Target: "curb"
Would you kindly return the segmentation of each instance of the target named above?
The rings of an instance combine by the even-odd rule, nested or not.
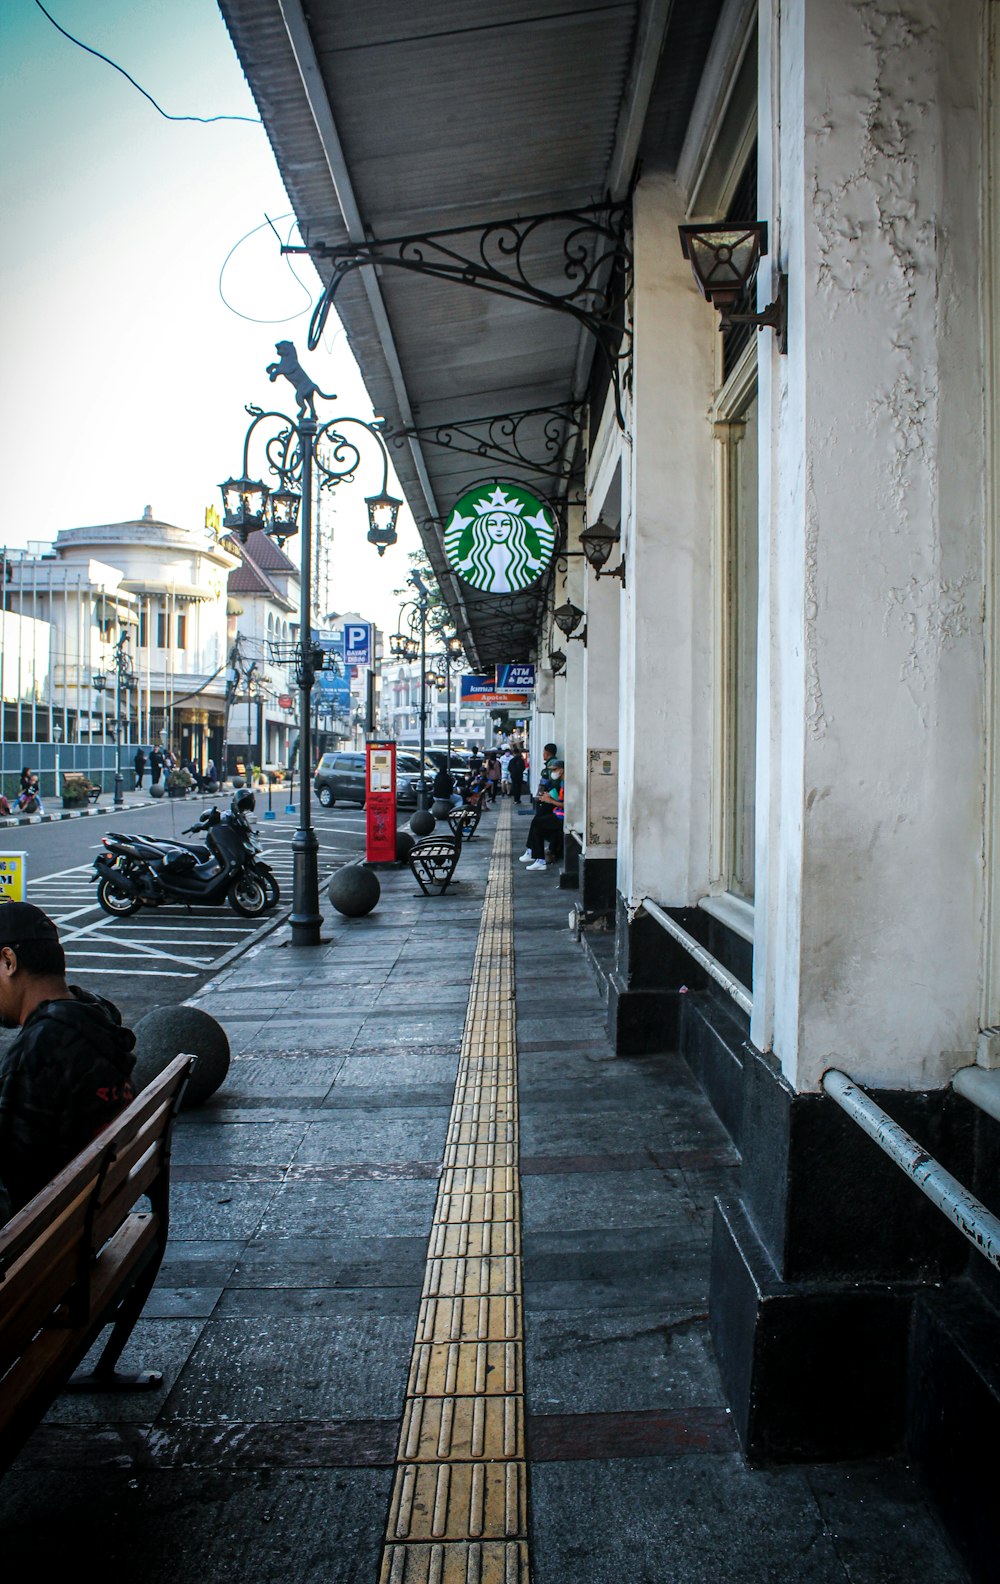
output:
[[[129,813],[137,809],[152,806],[152,800],[144,800],[143,802],[126,805],[119,809],[113,807],[90,807],[79,810],[62,810],[49,814],[37,814],[0,817],[0,828],[12,828],[54,822],[83,817]]]

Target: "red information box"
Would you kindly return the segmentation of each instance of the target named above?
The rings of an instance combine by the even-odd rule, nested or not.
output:
[[[366,746],[366,861],[370,863],[396,862],[396,741],[369,741]]]

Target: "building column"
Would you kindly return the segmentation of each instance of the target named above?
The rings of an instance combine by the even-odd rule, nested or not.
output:
[[[620,596],[619,707],[619,785],[615,965],[609,985],[609,1027],[615,1047],[623,1055],[675,1044],[680,976],[670,971],[671,945],[657,925],[635,912],[646,895],[667,906],[689,905],[709,889],[712,738],[712,605],[711,601],[713,438],[708,415],[713,401],[716,328],[681,256],[676,226],[685,219],[682,197],[672,178],[651,171],[643,175],[634,193],[634,364],[622,466],[622,543],[627,585]]]
[[[757,290],[764,305],[782,268],[789,278],[788,355],[779,355],[771,331],[760,333],[760,566],[754,1008],[744,1067],[742,1194],[717,1215],[711,1300],[713,1335],[742,1443],[754,1458],[851,1456],[898,1447],[904,1432],[915,1291],[962,1268],[965,1246],[943,1217],[820,1090],[823,1071],[836,1066],[879,1093],[887,1109],[960,1176],[973,1174],[971,1112],[946,1089],[955,1069],[974,1060],[978,1020],[983,896],[983,359],[979,321],[982,11],[955,0],[917,0],[905,10],[843,0],[760,6],[760,214],[771,226]]]
[[[579,883],[579,860],[583,848],[586,772],[585,724],[586,648],[580,637],[584,629],[582,621],[575,634],[568,636],[553,627],[558,646],[567,656],[562,684],[557,681],[557,699],[561,697],[563,712],[558,721],[555,739],[559,755],[564,761],[564,846],[560,884],[561,888],[575,890]],[[585,598],[585,564],[581,555],[574,555],[565,560],[566,571],[561,580],[561,589],[556,598],[557,606],[569,601],[582,610]],[[567,548],[575,552],[579,550],[578,535],[584,524],[583,508],[571,505],[567,510],[568,525]]]

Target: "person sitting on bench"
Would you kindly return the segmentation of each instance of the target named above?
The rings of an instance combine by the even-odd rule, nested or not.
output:
[[[10,902],[0,905],[0,1024],[21,1031],[0,1058],[0,1177],[15,1211],[23,1206],[120,1112],[133,1097],[134,1034],[123,1026],[119,1011],[110,1001],[66,982],[66,961],[55,923],[40,909],[29,903]]]
[[[539,790],[537,797],[538,810],[532,819],[528,831],[528,848],[518,861],[527,865],[529,872],[546,870],[545,845],[548,839],[554,858],[561,857],[564,825],[563,762],[553,757],[547,763],[547,787]]]

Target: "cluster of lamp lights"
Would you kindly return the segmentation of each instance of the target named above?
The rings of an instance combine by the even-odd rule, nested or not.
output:
[[[302,494],[284,483],[282,488],[271,489],[260,480],[251,480],[244,471],[243,477],[227,479],[221,486],[224,506],[223,526],[234,533],[241,543],[246,543],[251,532],[263,531],[282,547],[288,539],[298,533]],[[397,518],[403,501],[390,495],[384,487],[379,494],[365,498],[369,523],[367,538],[377,549],[380,556],[397,541]]]
[[[625,585],[625,564],[623,556],[617,567],[606,570],[607,563],[620,540],[620,531],[617,526],[611,527],[600,516],[596,522],[584,528],[579,537],[582,554],[598,579],[603,576],[616,577]],[[585,624],[581,633],[576,631],[584,617],[585,612],[568,600],[553,611],[553,621],[569,641],[581,641],[586,647],[587,629]],[[554,648],[549,650],[549,665],[555,675],[562,674],[567,662],[566,654],[562,649]]]

